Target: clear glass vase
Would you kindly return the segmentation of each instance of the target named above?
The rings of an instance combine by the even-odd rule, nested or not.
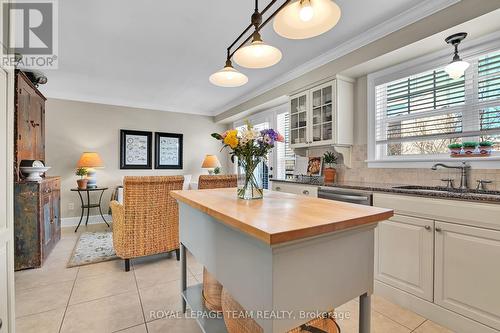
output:
[[[252,157],[250,158],[242,159],[238,159],[238,164],[237,193],[239,198],[247,200],[258,199],[263,199],[263,170],[264,164],[262,158],[258,157]]]

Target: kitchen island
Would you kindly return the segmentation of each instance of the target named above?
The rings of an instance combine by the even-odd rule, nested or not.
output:
[[[245,309],[256,313],[255,319],[265,332],[282,333],[299,326],[309,320],[304,314],[327,311],[360,296],[360,332],[370,332],[370,296],[373,290],[374,230],[377,222],[390,218],[394,213],[390,210],[270,191],[266,191],[263,200],[246,201],[237,199],[235,188],[188,191],[172,191],[171,195],[179,202],[179,230],[181,246],[183,309],[187,300],[192,310],[202,310],[200,286],[187,287],[186,276],[186,247],[200,264],[204,265]],[[198,318],[198,322],[204,332],[220,332],[223,325],[220,319]]]

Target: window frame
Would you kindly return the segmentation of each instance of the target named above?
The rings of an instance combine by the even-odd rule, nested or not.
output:
[[[369,168],[430,168],[435,161],[446,162],[459,162],[463,160],[467,161],[474,167],[488,169],[496,169],[500,168],[500,152],[496,152],[488,157],[471,157],[462,159],[452,158],[447,154],[419,155],[387,156],[384,151],[386,146],[377,147],[376,142],[376,86],[445,66],[450,60],[452,56],[452,52],[451,48],[447,47],[439,51],[408,61],[399,64],[367,75],[367,163]],[[463,59],[475,58],[483,54],[496,51],[500,49],[500,31],[461,44],[460,54]],[[474,70],[472,65],[467,71]]]

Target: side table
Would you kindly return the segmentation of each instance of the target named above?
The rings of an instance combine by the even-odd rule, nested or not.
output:
[[[77,192],[80,198],[81,202],[81,216],[78,224],[75,230],[76,233],[82,221],[84,214],[86,208],[87,210],[85,225],[87,226],[90,212],[90,208],[99,208],[99,211],[102,218],[109,228],[109,225],[103,215],[101,207],[101,203],[102,197],[104,193],[109,187],[98,187],[96,188],[88,188],[84,189],[74,188],[70,191]],[[91,203],[90,198],[90,192],[100,192],[99,199],[98,203]],[[85,204],[82,194],[82,192],[86,192],[87,203]]]

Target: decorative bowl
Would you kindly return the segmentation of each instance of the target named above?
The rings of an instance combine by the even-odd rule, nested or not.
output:
[[[45,173],[46,171],[50,169],[50,167],[28,167],[22,166],[20,168],[22,172],[28,174],[28,177],[25,179],[28,181],[37,181],[35,182],[42,180],[41,174]]]

